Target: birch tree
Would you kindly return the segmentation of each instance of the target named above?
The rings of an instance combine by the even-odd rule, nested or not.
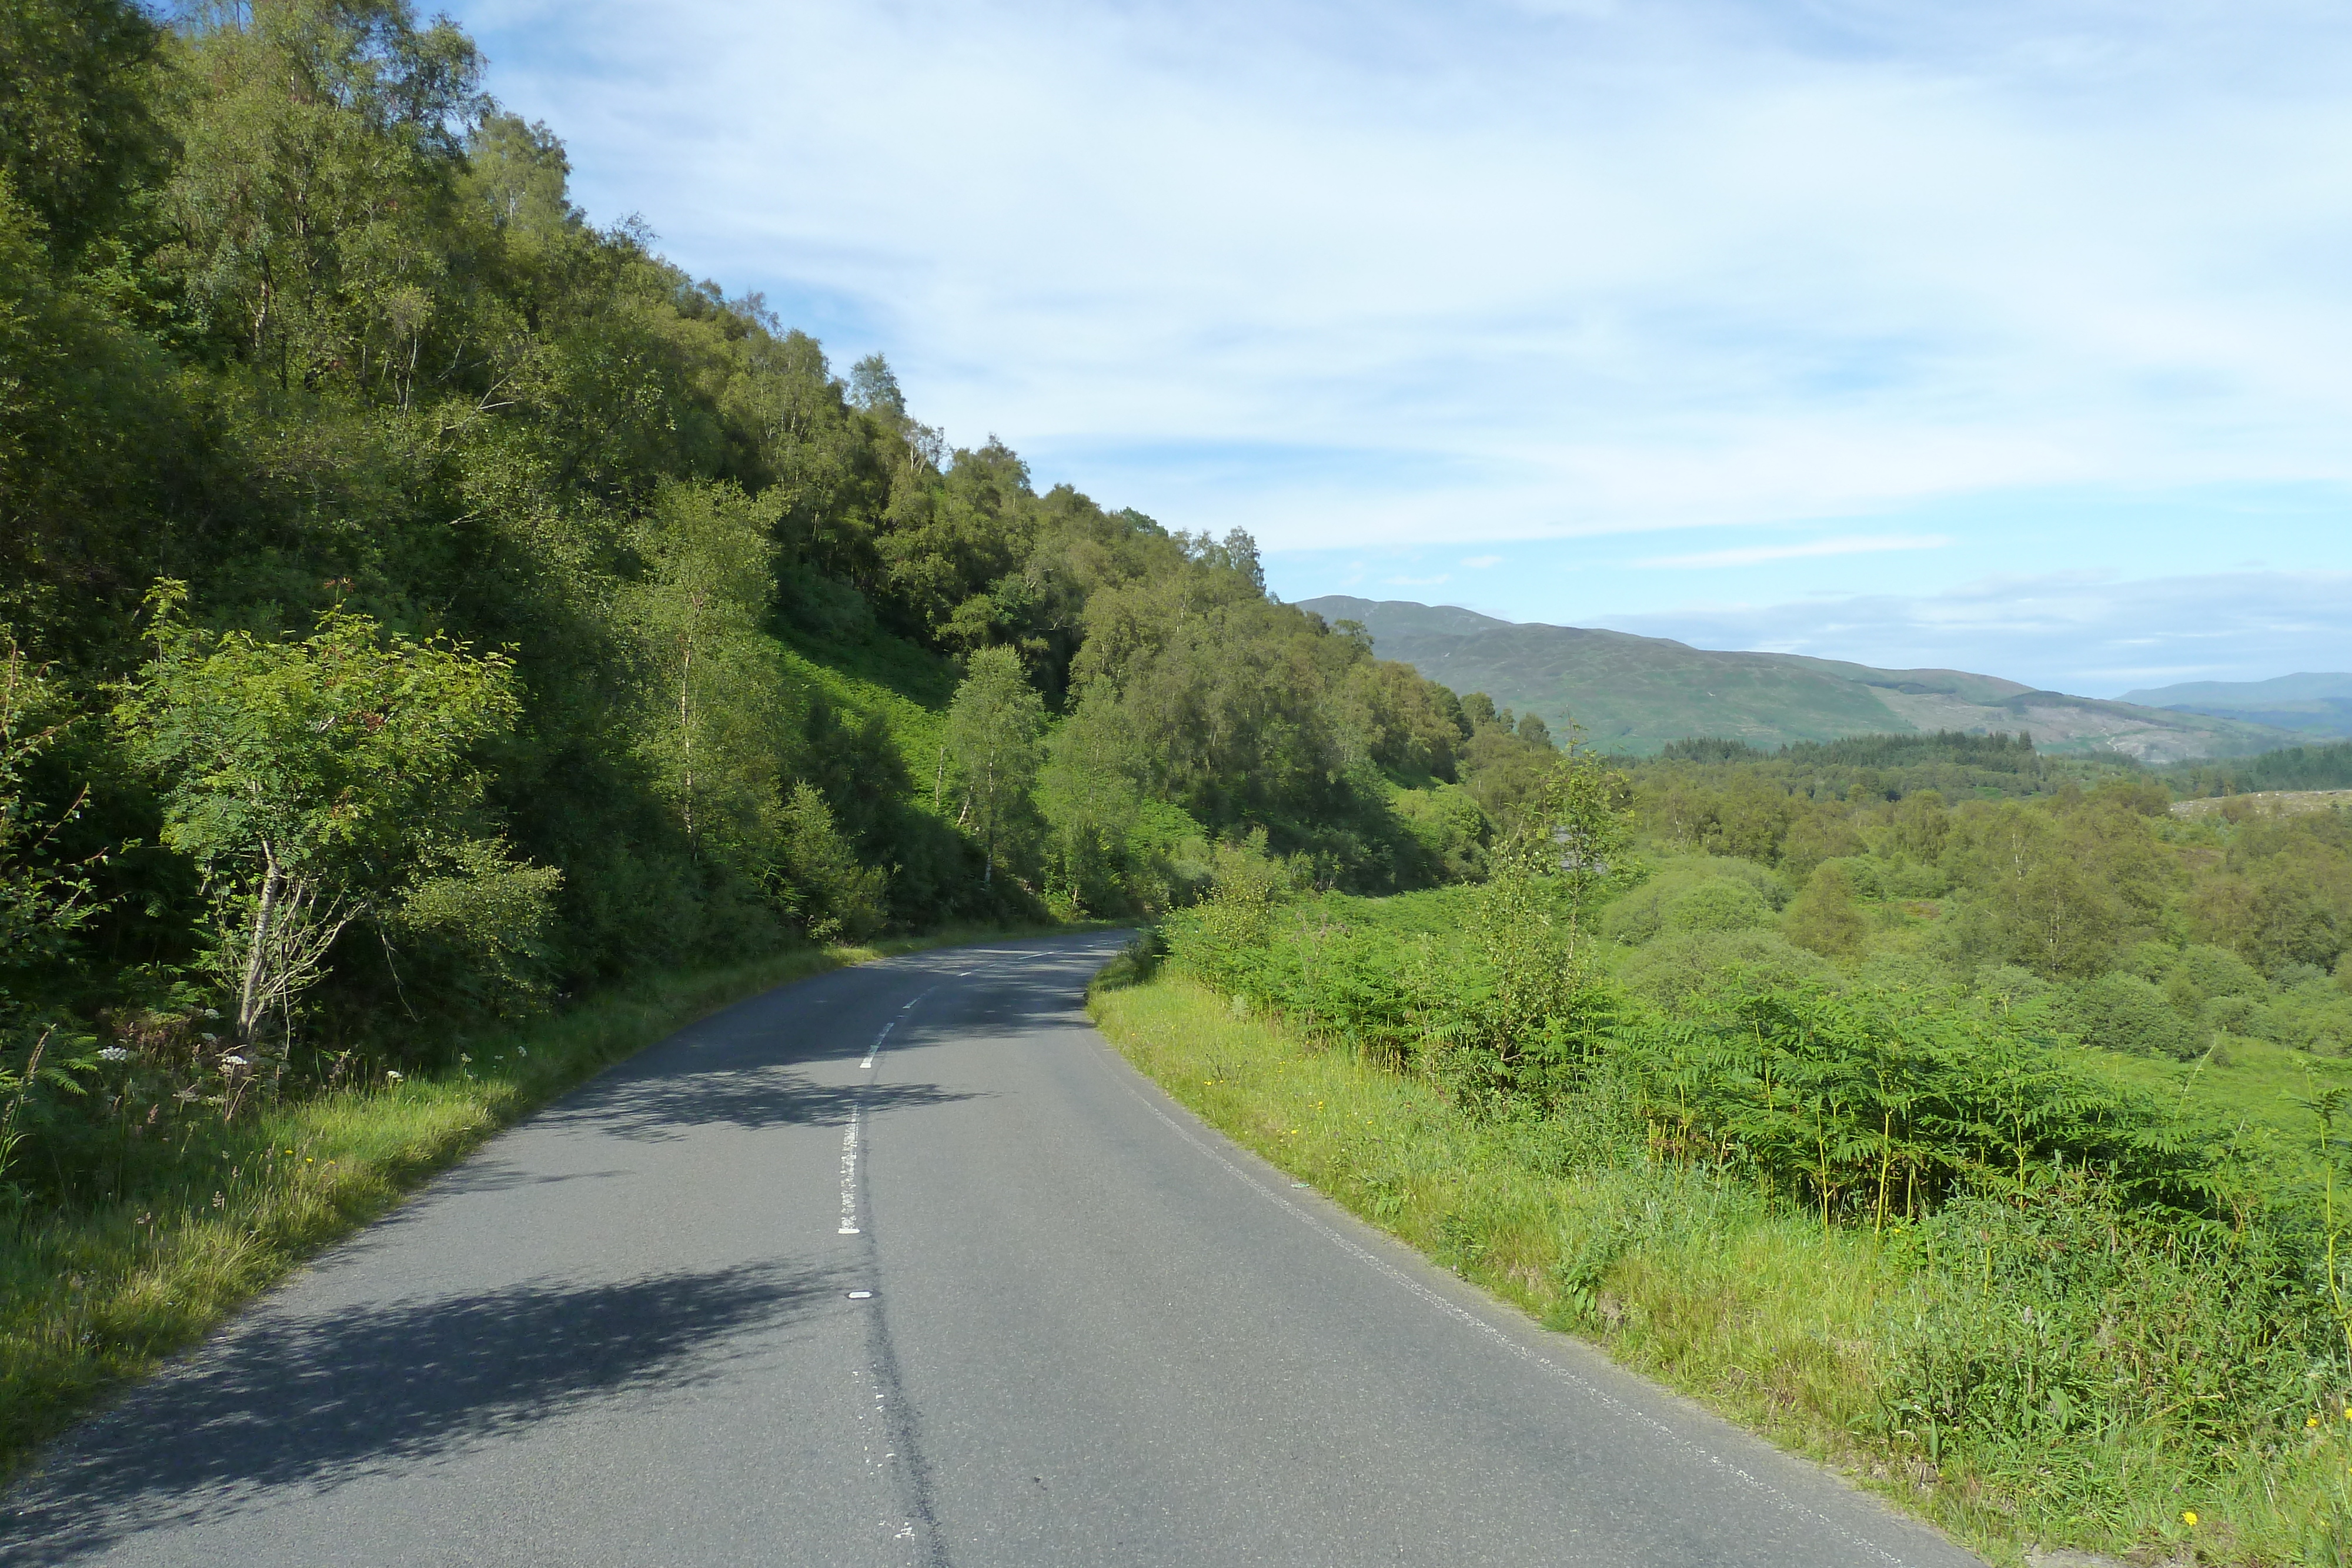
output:
[[[782,737],[779,726],[788,706],[772,645],[761,630],[775,592],[774,503],[748,497],[732,485],[666,485],[631,538],[646,568],[625,596],[625,608],[648,661],[648,710],[639,748],[658,771],[691,852],[699,858],[715,833],[723,850],[756,863],[780,831]]]
[[[1042,699],[1030,682],[1015,650],[1001,646],[976,651],[952,702],[948,723],[948,750],[965,784],[960,821],[982,842],[984,857],[983,886],[992,883],[993,870],[1007,843],[1029,821],[1034,810],[1032,797],[1041,761],[1041,739],[1045,720]]]

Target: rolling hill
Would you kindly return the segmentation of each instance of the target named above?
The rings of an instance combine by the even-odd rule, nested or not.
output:
[[[2231,717],[2043,691],[2000,678],[1950,670],[1892,670],[1793,654],[1705,651],[1677,642],[1610,631],[1504,622],[1456,607],[1333,595],[1303,601],[1299,606],[1330,621],[1353,620],[1366,626],[1381,656],[1403,662],[1457,692],[1484,691],[1500,704],[1540,715],[1556,730],[1572,717],[1602,749],[1650,755],[1672,740],[1698,735],[1738,738],[1760,747],[1868,733],[2024,731],[2046,754],[2122,754],[2147,763],[2260,753],[2306,738],[2289,728]]]
[[[2234,719],[2318,737],[2352,737],[2352,673],[2300,673],[2257,682],[2196,682],[2127,693],[2123,700],[2158,708]]]

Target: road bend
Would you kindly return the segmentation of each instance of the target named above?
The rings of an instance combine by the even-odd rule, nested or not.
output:
[[[743,1002],[679,1032],[510,1130],[48,1451],[5,1500],[0,1563],[211,1565],[399,1564],[1043,1568],[1052,1565],[1565,1564],[1608,1568],[1958,1568],[1978,1562],[1928,1530],[1479,1295],[1207,1130],[1127,1067],[1084,1018],[1083,987],[1121,939],[1087,935],[941,950],[830,973]]]

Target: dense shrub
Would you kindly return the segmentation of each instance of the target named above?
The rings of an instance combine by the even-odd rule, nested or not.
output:
[[[2132,1055],[2194,1058],[2210,1043],[2210,1030],[2168,1003],[2164,993],[2148,981],[2133,975],[2113,972],[2095,977],[2077,988],[2063,1013],[2074,1030],[2090,1043]]]
[[[1791,942],[1825,956],[1843,957],[1859,956],[1866,941],[1867,928],[1851,874],[1843,862],[1827,861],[1817,866],[1804,887],[1785,913],[1782,928]]]
[[[1615,962],[1614,979],[1634,998],[1670,1010],[1685,1008],[1702,998],[1727,989],[1835,983],[1839,971],[1820,956],[1798,947],[1777,932],[1758,929],[1726,933],[1677,932],[1664,936]]]
[[[1771,924],[1771,911],[1760,894],[1748,883],[1726,878],[1713,878],[1686,888],[1666,902],[1662,911],[1664,928],[1668,931],[1724,932],[1751,929]]]

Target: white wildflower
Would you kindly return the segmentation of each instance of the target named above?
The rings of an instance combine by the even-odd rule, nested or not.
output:
[[[220,1060],[222,1065],[226,1067],[242,1068],[249,1065],[248,1059],[239,1054],[233,1053],[223,1056]]]
[[[404,1081],[405,1075],[396,1070],[386,1070],[385,1076],[387,1082],[396,1084]]]
[[[132,1053],[126,1048],[120,1046],[108,1046],[99,1051],[97,1054],[100,1060],[110,1062],[118,1062],[130,1060]]]
[[[208,1019],[218,1019],[222,1015],[215,1009],[205,1009],[200,1015]]]

